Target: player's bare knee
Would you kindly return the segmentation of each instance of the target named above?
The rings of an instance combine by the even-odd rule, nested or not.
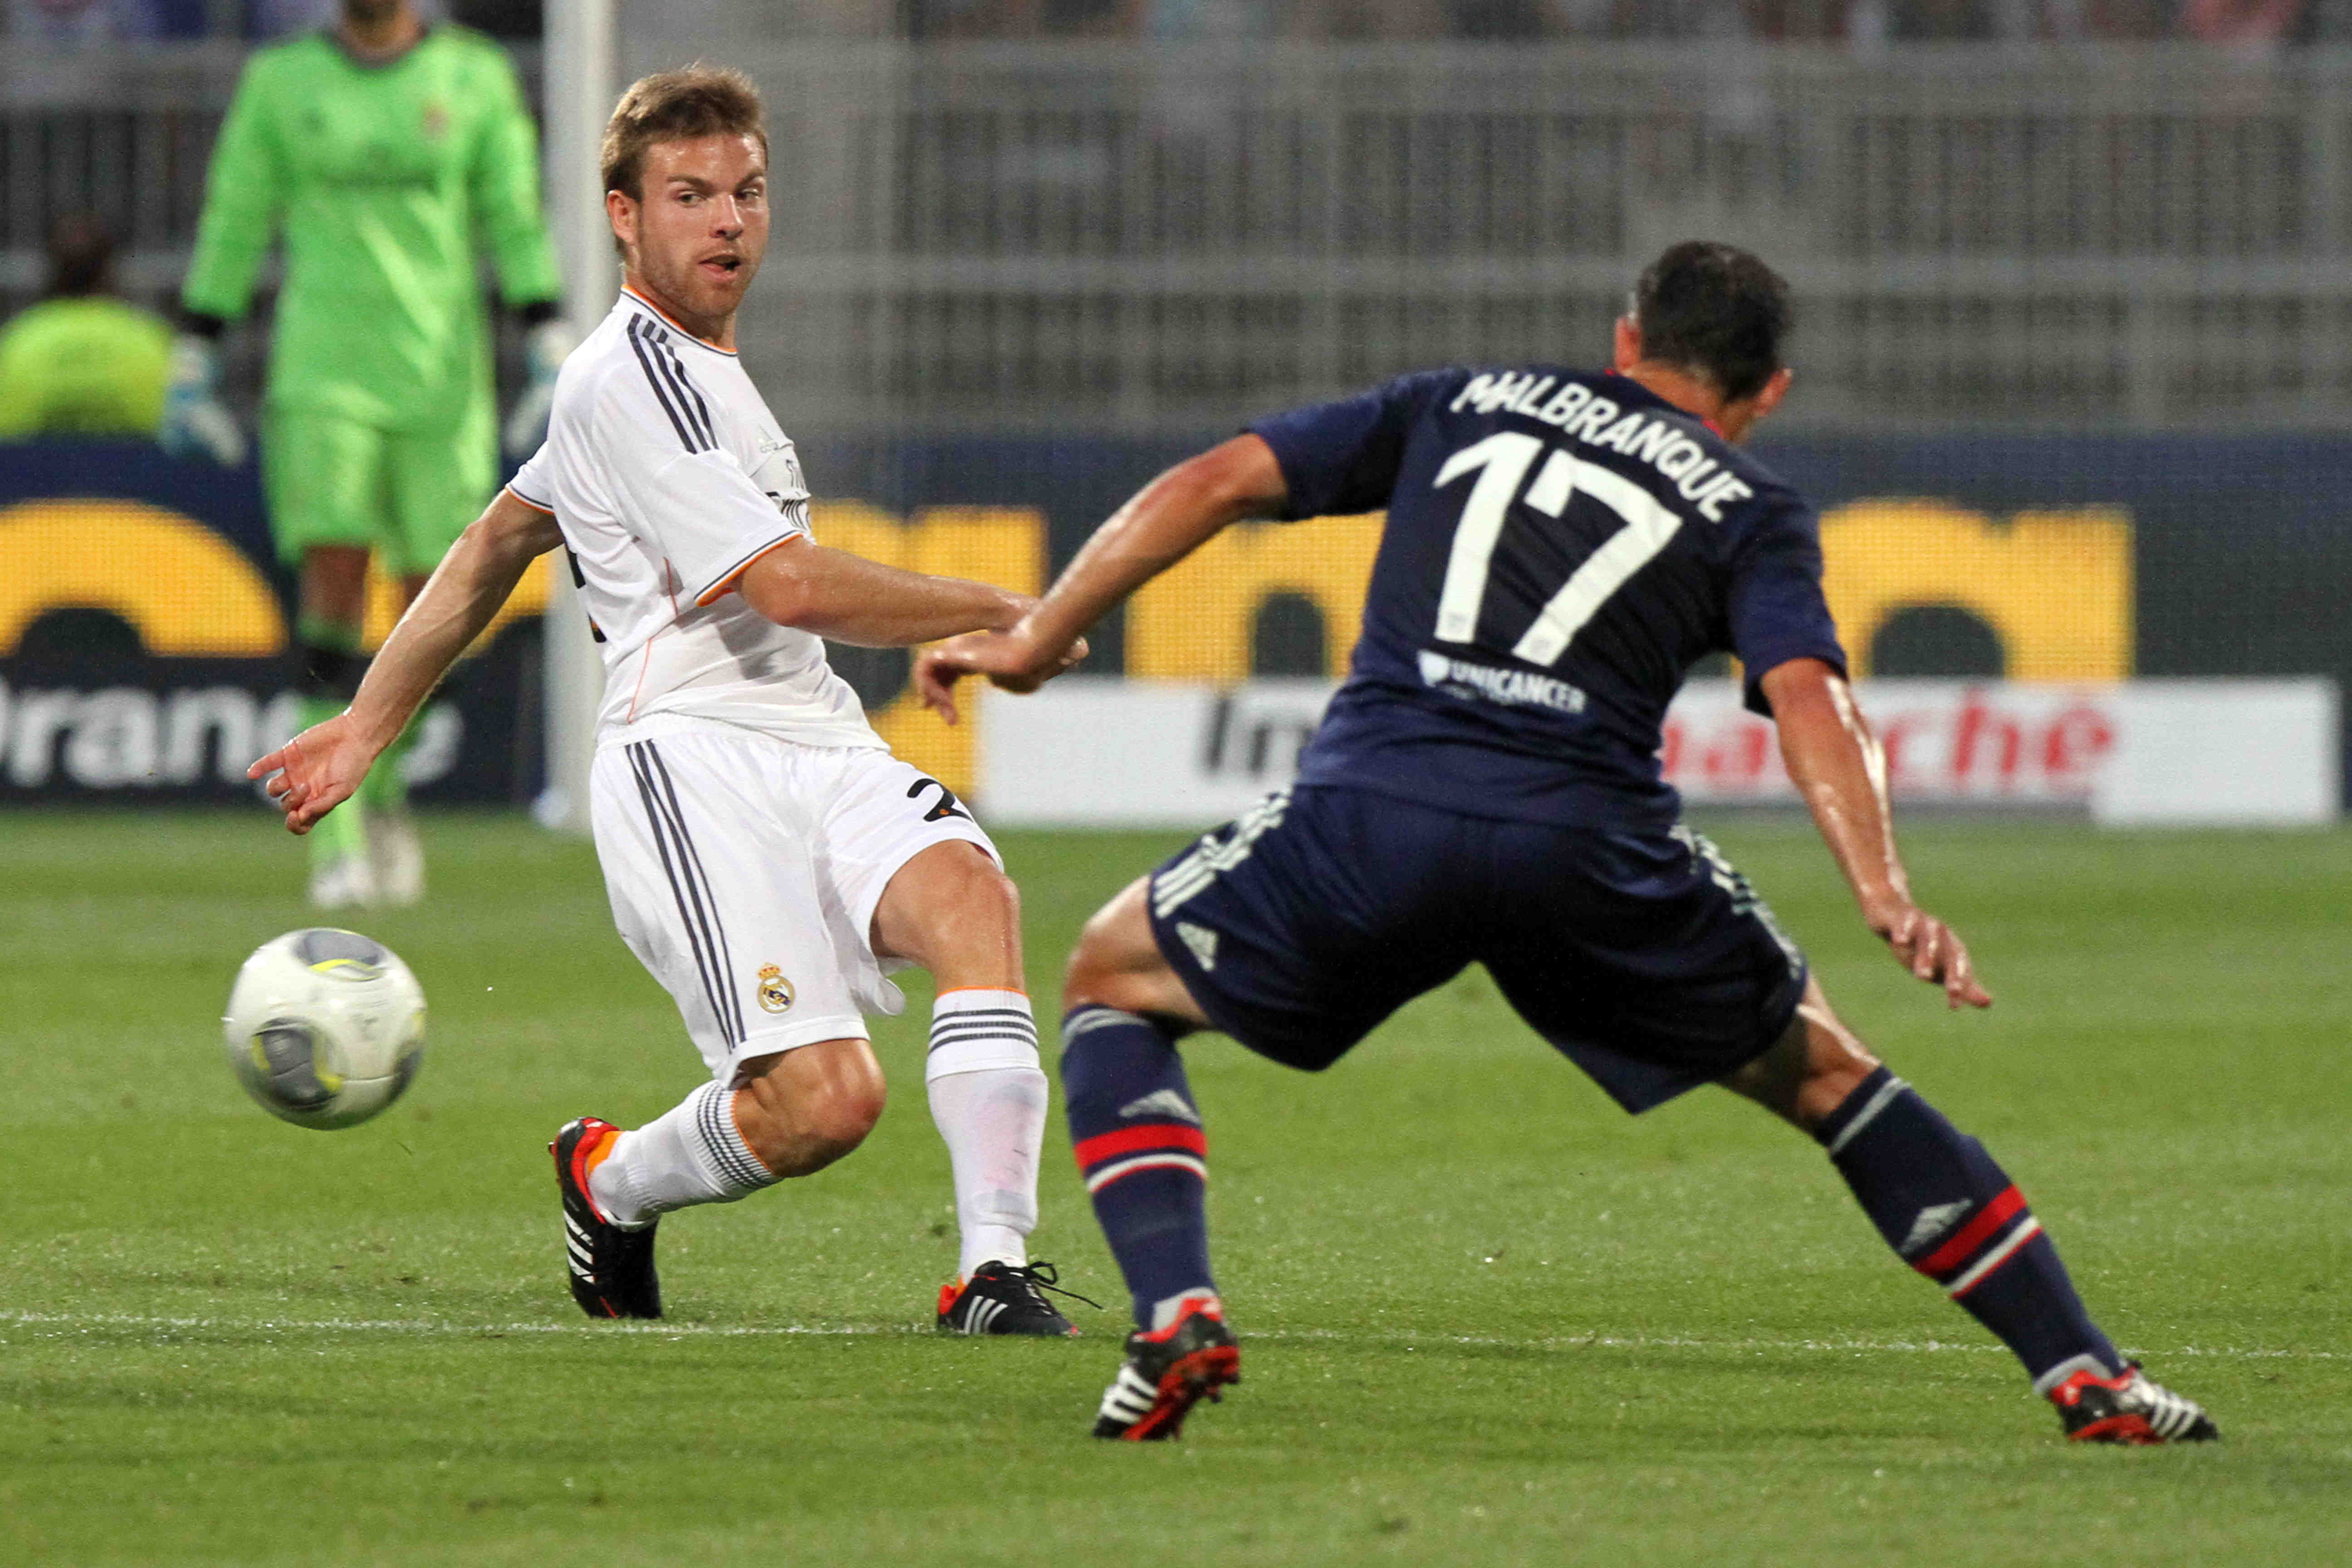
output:
[[[1142,908],[1147,880],[1140,879],[1115,897],[1088,920],[1066,964],[1063,995],[1066,1008],[1092,1004],[1135,1012],[1150,1006],[1149,988],[1140,983],[1142,973],[1160,962]],[[1138,931],[1143,951],[1139,950]]]
[[[1084,936],[1073,949],[1066,963],[1063,986],[1063,1005],[1066,1008],[1087,1005],[1118,1005],[1103,992],[1108,973],[1099,952],[1090,951]]]
[[[887,1099],[886,1083],[866,1041],[827,1041],[747,1065],[742,1093],[734,1105],[739,1130],[751,1152],[778,1178],[807,1174],[835,1162],[856,1148],[881,1116]]]
[[[1767,1108],[1808,1132],[1821,1125],[1880,1064],[1831,1009],[1817,983],[1809,981],[1803,999],[1780,1038],[1762,1054],[1722,1080],[1724,1085]]]
[[[877,952],[911,961],[928,969],[942,985],[1019,985],[1020,900],[1016,886],[990,855],[969,842],[937,844],[913,858],[893,878],[874,916],[872,936]]]
[[[963,920],[987,924],[995,930],[1019,931],[1021,916],[1020,894],[1014,882],[992,858],[973,847],[971,851],[959,884],[958,900]]]
[[[800,1134],[805,1170],[815,1170],[845,1155],[860,1145],[878,1121],[885,1106],[886,1093],[878,1074],[866,1082],[829,1085],[813,1102],[799,1108]]]

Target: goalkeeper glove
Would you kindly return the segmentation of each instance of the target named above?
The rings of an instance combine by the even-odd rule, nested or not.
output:
[[[213,343],[195,334],[184,334],[175,339],[158,440],[168,453],[184,458],[202,454],[223,467],[237,467],[245,461],[247,444],[238,424],[218,396],[219,359]]]
[[[557,376],[562,365],[579,341],[565,321],[553,317],[530,329],[525,340],[525,360],[530,380],[504,423],[502,439],[505,450],[512,458],[528,458],[545,440]]]

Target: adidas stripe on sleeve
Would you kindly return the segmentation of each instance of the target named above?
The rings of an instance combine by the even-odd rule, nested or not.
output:
[[[730,445],[719,439],[709,396],[680,357],[667,328],[640,314],[627,323],[632,363],[610,376],[592,412],[592,428],[633,522],[645,530],[675,571],[679,602],[705,606],[729,590],[752,561],[792,538],[807,534],[807,492],[803,488],[770,494],[747,472]]]
[[[709,720],[803,743],[881,749],[853,690],[830,668],[819,637],[767,620],[732,588],[760,556],[812,531],[810,499],[797,454],[733,352],[691,337],[638,296],[625,290],[612,310],[567,361],[558,380],[546,443],[508,486],[520,501],[553,512],[563,534],[570,573],[608,668],[602,723],[611,729],[664,715]]]

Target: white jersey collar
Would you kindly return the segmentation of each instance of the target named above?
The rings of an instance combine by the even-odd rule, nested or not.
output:
[[[648,315],[695,345],[730,359],[739,358],[738,352],[723,348],[698,336],[669,317],[657,307],[630,288],[624,286],[620,291],[620,304],[625,306],[633,304],[640,311]]]

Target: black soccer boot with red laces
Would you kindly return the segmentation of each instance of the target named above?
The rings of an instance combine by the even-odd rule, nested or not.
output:
[[[2106,1379],[2089,1370],[2078,1372],[2050,1391],[2070,1440],[2142,1446],[2166,1443],[2210,1441],[2219,1436],[2218,1429],[2202,1407],[2147,1378],[2137,1363],[2129,1363],[2121,1375]]]
[[[1215,1303],[1205,1301],[1186,1303],[1174,1324],[1156,1331],[1135,1331],[1126,1340],[1127,1359],[1104,1395],[1093,1433],[1096,1437],[1129,1441],[1177,1439],[1188,1412],[1202,1398],[1218,1403],[1222,1388],[1241,1379],[1238,1344]]]
[[[1081,1300],[1089,1300],[1058,1288],[1058,1274],[1050,1262],[1018,1266],[992,1260],[978,1267],[969,1279],[942,1287],[938,1304],[937,1327],[940,1332],[975,1335],[1019,1335],[1075,1338],[1079,1331],[1045,1298],[1045,1290]]]
[[[600,1163],[621,1130],[599,1119],[585,1116],[566,1124],[551,1145],[562,1201],[567,1268],[572,1297],[587,1316],[596,1319],[659,1319],[662,1315],[660,1290],[654,1260],[655,1224],[627,1230],[607,1221],[589,1194],[589,1173]]]

